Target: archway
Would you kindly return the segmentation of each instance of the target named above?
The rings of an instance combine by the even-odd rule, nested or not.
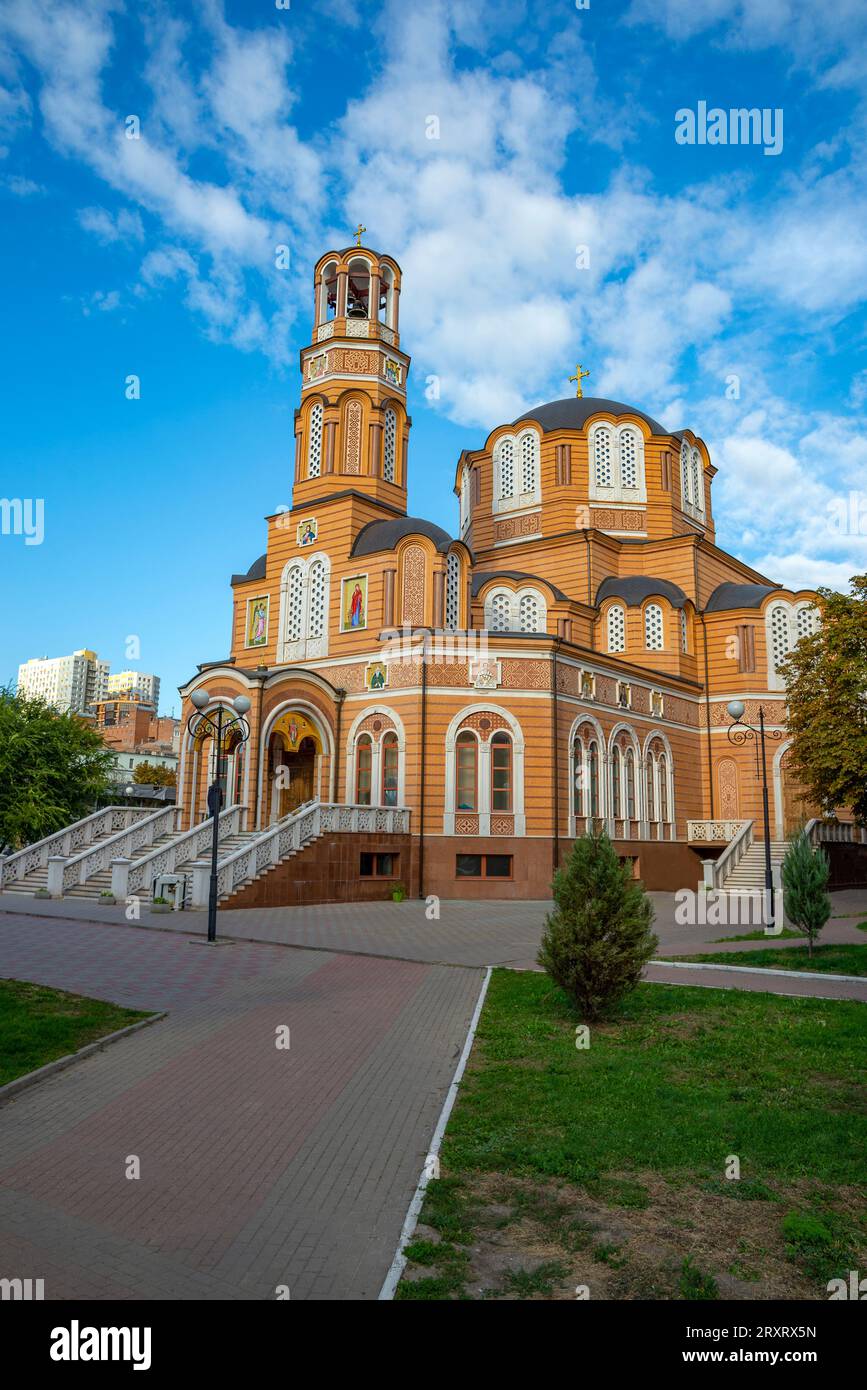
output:
[[[322,749],[321,739],[317,728],[309,718],[298,710],[288,710],[276,721],[270,733],[268,744],[268,778],[271,789],[270,802],[270,820],[275,820],[290,814],[306,803],[318,796]]]
[[[778,799],[777,806],[777,835],[789,840],[806,821],[821,814],[820,810],[810,801],[809,794],[800,780],[796,775],[792,766],[792,749],[790,745],[784,748],[779,758],[777,784]]]

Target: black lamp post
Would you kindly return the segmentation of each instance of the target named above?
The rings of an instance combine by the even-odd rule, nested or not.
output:
[[[765,847],[765,888],[770,909],[770,920],[765,926],[772,930],[775,924],[775,903],[771,859],[771,851],[768,789],[765,746],[766,733],[763,707],[759,707],[759,730],[743,722],[742,717],[746,708],[743,701],[735,700],[728,703],[727,712],[733,721],[726,734],[732,745],[740,746],[749,740],[756,740],[756,775],[762,774],[763,816]],[[777,740],[781,739],[781,730],[767,731],[767,736]]]
[[[221,702],[206,714],[202,712],[212,701],[206,689],[198,688],[192,692],[190,699],[197,711],[187,720],[187,729],[194,738],[204,739],[210,736],[214,741],[214,779],[208,790],[208,809],[213,821],[208,913],[207,942],[212,943],[216,940],[218,847],[219,839],[219,819],[223,798],[219,769],[224,737],[230,733],[238,733],[238,743],[244,743],[250,738],[250,727],[245,717],[251,707],[251,700],[242,694],[232,700],[233,714]]]

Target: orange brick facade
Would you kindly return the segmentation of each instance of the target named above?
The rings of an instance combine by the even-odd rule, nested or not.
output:
[[[491,431],[482,447],[462,452],[455,473],[457,536],[406,512],[410,420],[405,403],[409,360],[399,344],[400,269],[392,259],[359,246],[324,255],[315,269],[313,340],[301,353],[301,401],[295,417],[295,478],[291,510],[268,517],[266,551],[245,573],[234,575],[232,645],[226,660],[201,667],[182,691],[185,721],[198,686],[224,701],[242,693],[251,700],[249,742],[224,748],[220,768],[229,801],[246,805],[249,825],[266,826],[307,800],[409,807],[411,848],[402,850],[408,891],[445,896],[546,897],[553,869],[590,819],[601,819],[650,887],[676,887],[699,876],[689,823],[753,818],[761,836],[761,796],[753,744],[731,745],[726,702],[742,698],[752,723],[761,704],[770,731],[771,833],[781,837],[804,812],[799,790],[787,773],[784,693],[777,663],[817,618],[813,592],[785,590],[716,546],[712,505],[713,466],[703,440],[689,428],[672,433],[638,408],[592,397],[551,402]],[[203,817],[214,752],[184,735],[178,791],[188,825]]]

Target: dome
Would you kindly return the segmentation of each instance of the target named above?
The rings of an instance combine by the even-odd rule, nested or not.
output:
[[[540,424],[544,433],[563,429],[580,430],[592,416],[600,412],[610,413],[616,416],[631,414],[637,416],[644,421],[655,435],[675,435],[679,438],[679,432],[667,430],[663,425],[636,407],[604,398],[588,397],[569,397],[563,399],[539,405],[526,412],[512,423],[516,426],[524,421],[533,420]]]

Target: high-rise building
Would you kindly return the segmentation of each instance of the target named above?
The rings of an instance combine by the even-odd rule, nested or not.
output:
[[[109,675],[108,680],[108,695],[134,697],[152,704],[158,711],[160,688],[160,678],[153,674],[137,671],[128,670]]]
[[[109,676],[109,663],[99,660],[97,652],[87,649],[78,649],[70,655],[56,658],[32,658],[18,668],[18,691],[29,696],[42,698],[62,712],[71,711],[82,713],[106,695]]]

